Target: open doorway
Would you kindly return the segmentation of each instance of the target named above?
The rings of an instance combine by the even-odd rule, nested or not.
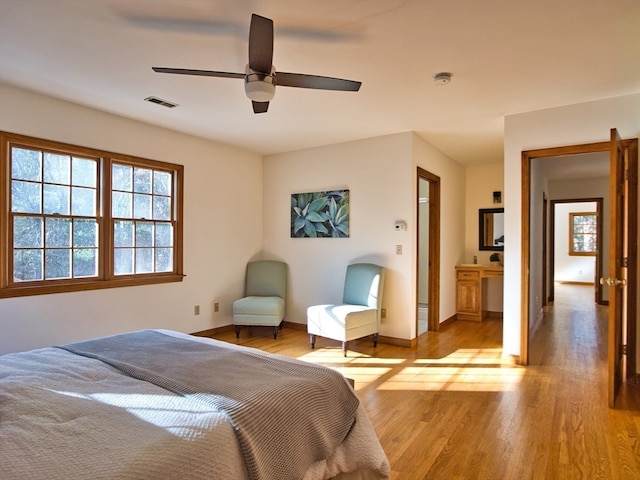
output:
[[[439,327],[439,289],[440,267],[440,177],[418,167],[417,172],[417,263],[416,267],[417,273],[416,338],[427,331],[437,331]]]
[[[609,206],[603,209],[610,214],[609,222],[603,222],[611,238],[608,259],[609,267],[602,269],[609,274],[599,280],[607,285],[609,296],[607,335],[609,405],[613,407],[625,375],[627,379],[635,374],[637,320],[635,316],[638,279],[637,259],[638,177],[638,139],[621,140],[616,130],[612,128],[610,142],[522,151],[522,271],[528,273],[522,276],[521,347],[519,363],[527,365],[529,361],[529,341],[542,310],[538,287],[541,283],[543,265],[537,261],[541,254],[541,244],[536,244],[532,235],[540,230],[543,216],[539,206],[545,204],[542,200],[543,191],[548,187],[548,181],[542,169],[542,162],[553,159],[554,163],[572,157],[608,153],[609,189]]]
[[[542,285],[548,285],[547,297],[549,302],[553,302],[555,298],[556,284],[590,285],[593,289],[594,297],[594,302],[600,305],[607,305],[609,301],[605,299],[606,292],[598,280],[603,277],[603,252],[605,244],[608,244],[608,236],[603,236],[603,204],[604,198],[567,199],[551,200],[550,229],[551,235],[550,242],[549,267],[543,269],[544,280]],[[589,187],[601,183],[604,190],[608,189],[608,176],[599,180],[589,180]],[[546,279],[547,271],[550,281]]]
[[[417,336],[420,336],[428,331],[428,313],[429,301],[428,297],[429,273],[429,181],[424,178],[418,177],[418,215],[420,228],[418,230],[418,243],[419,247],[418,264],[418,313]]]
[[[528,361],[529,339],[539,326],[544,307],[554,301],[553,266],[554,262],[551,243],[554,238],[551,212],[546,210],[551,208],[555,199],[582,199],[601,197],[605,199],[604,207],[603,224],[608,225],[609,190],[610,170],[608,150],[609,142],[542,149],[523,152],[522,162],[523,174],[523,247],[522,258],[524,271],[530,272],[528,276],[523,277],[523,298],[520,363],[527,365]],[[604,238],[602,242],[606,248],[608,240]],[[545,237],[540,237],[540,232],[544,232]],[[544,255],[545,249],[550,254]]]

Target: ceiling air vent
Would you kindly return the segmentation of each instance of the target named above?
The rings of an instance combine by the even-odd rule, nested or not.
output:
[[[146,101],[160,105],[164,106],[168,108],[173,108],[179,106],[179,105],[159,98],[157,97],[151,96],[144,99]]]

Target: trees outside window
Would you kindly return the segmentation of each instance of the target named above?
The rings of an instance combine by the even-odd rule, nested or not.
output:
[[[573,212],[569,214],[569,255],[574,256],[595,256],[597,252],[597,244],[598,240],[597,231],[597,212]]]

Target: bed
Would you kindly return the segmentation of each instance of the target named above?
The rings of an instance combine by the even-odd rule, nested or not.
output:
[[[0,469],[3,479],[175,479],[274,480],[305,479],[375,480],[389,478],[389,464],[362,405],[343,376],[331,369],[245,347],[165,330],[144,330],[71,344],[0,356]]]

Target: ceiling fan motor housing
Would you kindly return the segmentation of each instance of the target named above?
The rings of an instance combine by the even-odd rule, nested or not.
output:
[[[273,97],[275,93],[275,68],[272,66],[271,74],[260,73],[250,69],[248,64],[245,70],[245,92],[247,97],[251,100],[257,102],[269,102]]]

